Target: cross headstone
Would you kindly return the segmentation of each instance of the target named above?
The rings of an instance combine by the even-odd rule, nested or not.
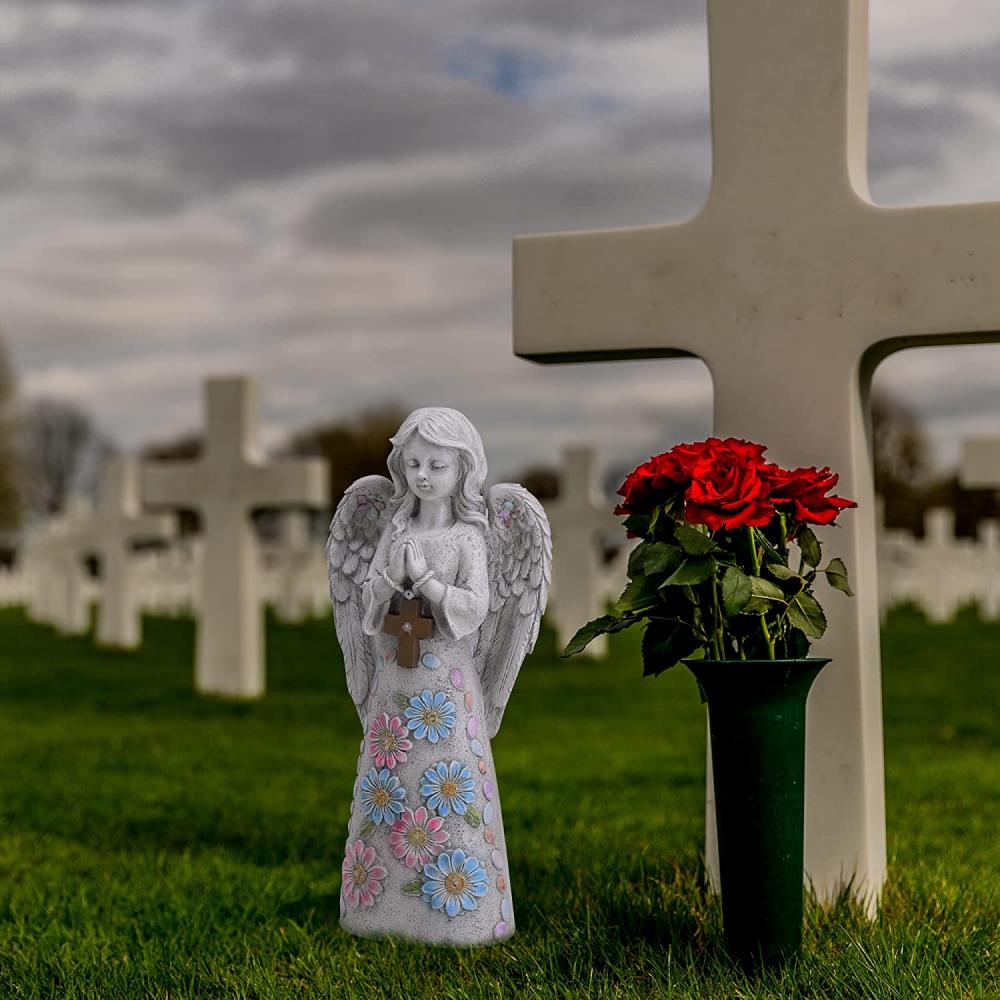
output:
[[[989,489],[1000,490],[1000,438],[973,438],[963,442],[960,460],[959,479],[962,486],[971,489]]]
[[[400,596],[398,612],[386,613],[382,632],[398,637],[396,661],[400,667],[412,668],[417,666],[420,658],[420,640],[432,638],[434,634],[434,624],[432,619],[422,614],[422,600],[418,597],[410,598]]]
[[[687,222],[610,231],[520,238],[514,242],[514,349],[518,355],[548,363],[644,357],[700,356],[714,379],[714,433],[753,439],[769,446],[768,458],[787,466],[827,464],[841,474],[838,493],[858,500],[861,509],[844,515],[829,548],[851,568],[855,600],[826,590],[820,595],[829,618],[828,634],[812,649],[834,660],[814,685],[808,712],[805,867],[821,899],[831,899],[848,879],[872,907],[885,878],[886,854],[874,500],[867,408],[872,372],[881,359],[906,346],[1000,341],[1000,203],[893,208],[872,204],[867,189],[867,0],[708,0],[713,156],[713,183],[705,206]],[[705,849],[713,879],[717,871],[710,774]]]
[[[258,442],[259,388],[250,378],[209,378],[205,388],[207,417],[204,450],[196,461],[148,463],[143,467],[144,494],[147,504],[194,509],[200,513],[205,540],[196,646],[195,685],[200,692],[247,698],[261,696],[265,687],[264,635],[257,593],[257,545],[251,513],[254,508],[321,507],[328,502],[328,467],[322,459],[264,462]]]
[[[292,510],[284,513],[281,519],[281,538],[275,554],[275,572],[278,582],[278,589],[275,611],[278,620],[287,623],[297,623],[306,619],[313,612],[308,589],[313,550],[310,544],[310,520],[307,512]]]
[[[605,574],[601,560],[600,537],[608,534],[621,535],[621,520],[615,516],[600,488],[596,450],[592,446],[575,445],[562,448],[559,497],[544,504],[559,558],[553,562],[553,595],[548,612],[553,621],[561,647],[568,643],[581,624],[605,613]],[[606,636],[599,636],[588,645],[588,654],[601,657],[607,654]]]
[[[84,557],[95,552],[90,525],[94,510],[91,503],[82,496],[70,496],[64,510],[50,518],[33,544],[38,592],[32,602],[34,619],[53,626],[63,635],[84,635],[90,629],[90,600],[91,594],[83,564]]]
[[[141,621],[138,585],[130,546],[133,541],[169,539],[176,533],[176,519],[169,515],[143,515],[141,509],[139,464],[133,459],[115,458],[107,461],[102,476],[100,505],[90,525],[94,549],[101,558],[102,592],[97,619],[96,640],[98,645],[125,648],[137,648],[141,642]]]

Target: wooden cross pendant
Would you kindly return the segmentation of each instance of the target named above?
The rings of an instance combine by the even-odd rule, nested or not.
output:
[[[419,640],[434,638],[434,624],[433,619],[421,615],[422,599],[401,597],[398,613],[386,613],[383,633],[398,637],[397,660],[398,666],[410,668],[416,667],[419,661]]]

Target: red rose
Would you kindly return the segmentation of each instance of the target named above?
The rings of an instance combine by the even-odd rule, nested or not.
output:
[[[789,471],[768,463],[763,467],[762,475],[768,485],[771,503],[790,514],[800,522],[823,525],[831,525],[842,509],[857,507],[857,502],[842,497],[825,495],[839,481],[839,475],[831,473],[828,467],[818,470],[814,467],[804,467]]]
[[[666,453],[652,457],[630,473],[617,492],[625,501],[614,509],[615,516],[650,513],[658,505],[668,501],[689,485],[691,478],[691,469],[704,450],[705,442],[694,444],[679,444]]]
[[[773,519],[775,511],[768,497],[768,484],[762,477],[764,447],[753,442],[732,438],[723,441],[710,437],[702,454],[693,465],[691,483],[686,493],[685,517],[691,524],[706,524],[711,530],[730,529],[746,526],[763,527]]]

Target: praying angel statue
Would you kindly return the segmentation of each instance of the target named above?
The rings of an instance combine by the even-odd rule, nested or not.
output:
[[[390,935],[436,944],[482,945],[505,939],[515,931],[511,887],[498,784],[491,747],[521,664],[534,645],[547,599],[551,573],[551,536],[545,512],[534,496],[517,484],[499,484],[483,492],[488,468],[480,436],[467,417],[452,408],[415,409],[392,438],[387,464],[391,480],[377,474],[357,480],[341,498],[331,524],[327,556],[337,636],[344,655],[348,689],[358,711],[363,730],[342,872],[340,926],[362,937]]]

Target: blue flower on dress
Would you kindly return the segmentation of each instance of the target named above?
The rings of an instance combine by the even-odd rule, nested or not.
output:
[[[439,854],[435,862],[424,866],[421,898],[436,910],[444,909],[448,917],[453,917],[463,910],[471,911],[477,908],[479,899],[487,893],[487,875],[483,863],[473,855],[466,855],[462,849]]]
[[[457,815],[464,815],[468,807],[475,799],[475,783],[469,768],[455,759],[447,765],[443,760],[423,773],[420,794],[427,803],[428,807],[436,811],[439,816],[446,816],[453,812]]]
[[[386,823],[391,825],[403,811],[405,799],[405,789],[400,786],[399,778],[393,775],[385,768],[378,772],[374,767],[362,778],[360,800],[363,811],[375,824]]]
[[[456,723],[456,710],[454,704],[446,699],[444,694],[440,692],[432,693],[425,689],[420,695],[410,698],[404,715],[407,720],[407,728],[413,732],[416,739],[426,738],[430,743],[435,744],[442,738],[449,736]]]

